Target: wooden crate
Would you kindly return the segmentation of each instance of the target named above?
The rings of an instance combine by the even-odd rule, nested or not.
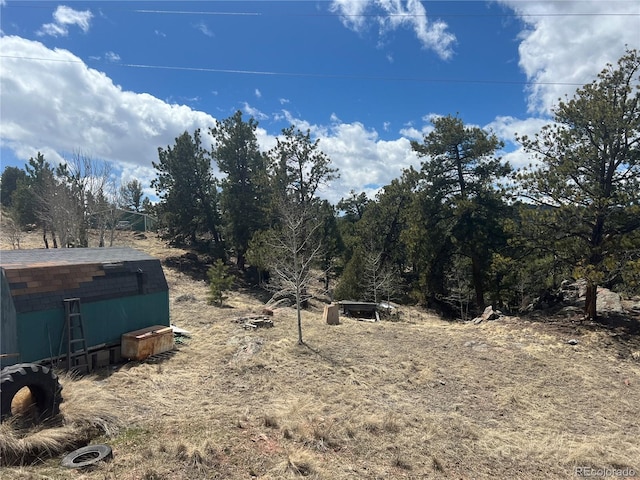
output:
[[[121,357],[132,360],[143,360],[150,356],[174,349],[174,337],[172,327],[157,325],[126,333],[122,335],[121,344]]]

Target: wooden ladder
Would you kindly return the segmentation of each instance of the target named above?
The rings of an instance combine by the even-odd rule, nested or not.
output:
[[[65,310],[67,341],[67,371],[73,371],[79,373],[89,373],[91,369],[89,359],[84,331],[84,327],[81,312],[80,298],[70,298],[64,300]]]

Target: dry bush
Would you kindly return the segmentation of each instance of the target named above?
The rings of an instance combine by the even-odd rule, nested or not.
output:
[[[292,478],[305,477],[313,479],[323,478],[317,461],[312,454],[304,450],[298,449],[287,453],[285,459],[269,473],[276,478]]]

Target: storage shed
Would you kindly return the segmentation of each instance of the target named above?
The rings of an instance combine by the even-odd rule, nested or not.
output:
[[[134,248],[106,248],[15,250],[0,251],[1,303],[0,359],[2,367],[18,363],[43,361],[67,356],[65,300],[75,298],[80,300],[86,347],[89,352],[108,349],[120,345],[122,334],[148,327],[170,325],[168,286],[159,260]]]

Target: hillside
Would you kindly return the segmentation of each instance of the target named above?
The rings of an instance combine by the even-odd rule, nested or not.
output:
[[[234,320],[261,312],[262,303],[253,292],[239,289],[231,293],[222,309],[208,305],[206,284],[165,265],[173,323],[191,332],[191,337],[178,344],[175,354],[160,362],[130,362],[80,380],[63,377],[65,401],[60,409],[68,422],[94,409],[109,412],[107,431],[90,442],[111,444],[115,459],[90,471],[71,474],[60,466],[60,455],[31,466],[3,468],[1,478],[31,479],[148,480],[317,478],[322,479],[455,478],[576,478],[576,468],[609,469],[640,473],[640,337],[620,328],[606,328],[565,318],[536,316],[529,318],[508,317],[479,324],[448,322],[418,308],[403,308],[398,322],[369,323],[342,317],[340,326],[322,324],[322,304],[316,302],[302,315],[306,346],[296,345],[295,311],[287,307],[274,310],[274,328],[246,331]],[[118,244],[136,247],[164,260],[185,252],[169,248],[154,237],[138,239],[128,232],[119,232]],[[40,247],[37,233],[21,239],[22,248]],[[22,442],[47,434],[45,430],[28,434]],[[11,248],[3,237],[2,248]]]

